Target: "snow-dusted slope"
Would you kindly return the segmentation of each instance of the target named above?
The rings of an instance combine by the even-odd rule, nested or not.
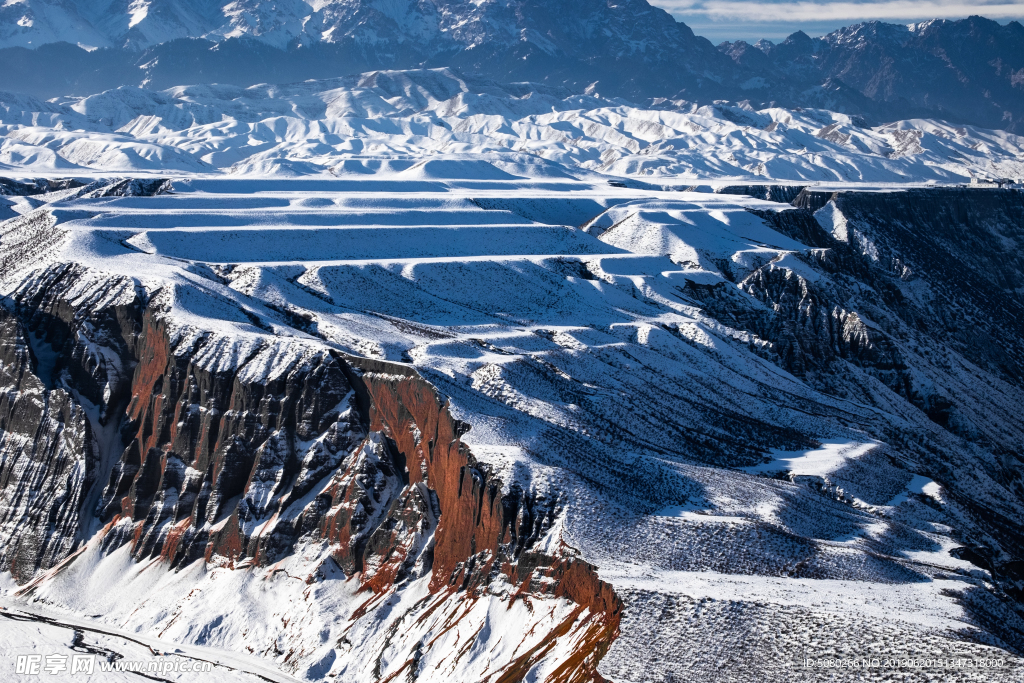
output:
[[[570,96],[528,86],[502,89],[492,84],[463,80],[446,69],[400,72],[375,72],[355,77],[282,86],[184,86],[161,92],[126,87],[86,97],[49,102],[0,93],[0,165],[24,173],[62,173],[170,171],[303,175],[415,174],[414,164],[430,155],[470,155],[493,162],[510,174],[587,175],[592,173],[672,180],[689,185],[708,179],[820,181],[828,182],[959,183],[974,176],[1024,178],[1024,138],[1003,132],[917,119],[868,128],[857,118],[821,110],[748,109],[726,105],[703,106],[664,101],[646,108],[597,96]]]
[[[998,670],[956,672],[957,680],[1017,680],[1024,644],[1021,591],[1021,401],[1024,269],[1014,251],[1024,234],[1021,192],[974,189],[804,191],[793,206],[734,195],[621,187],[523,152],[501,154],[357,157],[330,162],[344,177],[268,178],[186,174],[163,181],[98,183],[18,197],[19,216],[0,225],[4,405],[0,454],[6,485],[0,498],[8,604],[92,621],[98,628],[181,644],[189,658],[230,649],[310,680],[584,680],[598,673],[613,681],[786,681],[835,673],[804,670],[803,657],[968,657],[1002,661]],[[283,145],[296,116],[266,127],[266,144]],[[411,114],[425,129],[450,134],[434,114]],[[385,105],[398,109],[427,95],[411,88]],[[609,137],[613,134],[578,113],[563,119]],[[869,679],[935,674],[901,669],[870,672]],[[57,519],[39,513],[63,500]],[[13,651],[38,649],[35,635]],[[16,495],[29,481],[40,494]]]

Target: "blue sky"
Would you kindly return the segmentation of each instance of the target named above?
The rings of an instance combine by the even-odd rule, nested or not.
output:
[[[1024,0],[1013,2],[1006,0],[883,0],[868,1],[785,0],[650,0],[652,4],[663,8],[688,25],[697,33],[717,44],[722,41],[742,39],[752,43],[762,37],[778,42],[797,30],[802,30],[812,36],[822,35],[838,28],[873,19],[896,23],[908,23],[938,18],[959,19],[976,13],[1004,23],[1011,20],[1024,20]]]

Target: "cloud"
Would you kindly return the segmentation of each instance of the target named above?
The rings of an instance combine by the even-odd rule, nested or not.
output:
[[[655,4],[678,16],[701,16],[716,20],[738,20],[752,22],[777,23],[781,21],[795,22],[862,21],[871,20],[956,19],[979,14],[991,19],[1024,19],[1024,3],[1006,3],[964,2],[960,0],[886,0],[878,2],[821,2],[784,0],[780,2],[754,2],[746,0],[657,0]]]

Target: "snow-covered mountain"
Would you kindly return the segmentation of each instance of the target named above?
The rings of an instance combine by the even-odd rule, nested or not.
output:
[[[1024,125],[1024,29],[1018,21],[1004,25],[978,16],[959,21],[932,21],[908,25],[873,22],[848,27],[813,40],[799,31],[777,45],[762,40],[753,46],[743,43],[724,43],[718,48],[733,57],[735,62],[757,73],[775,88],[772,95],[784,100],[785,96],[778,88],[788,81],[798,88],[836,80],[866,97],[863,114],[902,111],[902,117],[923,115],[952,120],[973,122],[988,127],[1020,131]]]
[[[914,119],[871,127],[859,118],[822,110],[754,109],[721,104],[700,106],[682,101],[659,101],[642,108],[624,101],[528,84],[501,87],[490,81],[460,78],[448,69],[377,73],[283,86],[182,86],[158,92],[128,86],[82,98],[63,98],[47,102],[0,92],[0,163],[11,172],[64,174],[174,170],[190,172],[266,173],[300,175],[331,173],[340,175],[405,169],[428,155],[462,154],[548,169],[550,173],[583,177],[598,173],[684,187],[711,180],[829,182],[964,183],[973,178],[1024,178],[1024,138],[1009,133]]]
[[[312,14],[312,7],[302,1],[266,3],[228,3],[205,0],[144,0],[136,2],[93,0],[26,0],[5,4],[0,11],[0,46],[36,47],[45,43],[64,42],[91,48],[130,47],[145,47],[180,38],[210,36],[214,38],[246,34],[283,46],[303,32],[302,20]]]
[[[371,70],[450,67],[469,77],[485,77],[502,83],[528,81],[642,101],[653,98],[684,99],[708,105],[718,100],[747,101],[757,109],[774,106],[822,108],[864,117],[876,124],[911,118],[934,118],[1019,132],[1023,114],[1024,30],[1016,21],[1005,26],[979,17],[906,26],[874,22],[853,26],[814,40],[799,32],[779,45],[728,43],[716,47],[644,0],[488,0],[482,3],[447,0],[333,0],[311,3],[300,0],[140,0],[133,2],[22,0],[0,6],[0,88],[46,97],[84,95],[123,85],[143,85],[160,89],[184,83],[260,84],[292,82],[354,74]]]
[[[217,0],[142,0],[130,3],[97,1],[25,0],[5,5],[0,20],[0,47],[26,47],[61,41],[93,47],[148,47],[179,38],[203,38],[215,41],[246,36],[277,47],[351,41],[368,49],[394,51],[404,48],[425,57],[453,49],[507,48],[526,42],[551,54],[594,55],[600,47],[615,53],[675,54],[694,39],[688,28],[642,0],[611,4],[571,0],[543,4],[526,0],[489,0],[483,3],[446,0],[329,0],[325,2],[244,0],[229,2]]]
[[[289,50],[295,60],[315,70],[323,59],[338,59],[334,74],[353,65],[374,68],[447,65],[512,81],[542,76],[555,83],[569,82],[584,87],[593,81],[611,79],[619,92],[658,89],[658,94],[671,95],[684,88],[710,85],[735,68],[706,40],[695,37],[689,28],[643,0],[609,3],[586,0],[490,0],[483,2],[440,0],[336,0],[308,4],[302,0],[261,1],[145,0],[124,5],[120,3],[26,0],[0,8],[0,47],[33,47],[60,41],[90,47],[116,48],[128,55],[139,49],[154,48],[137,62],[159,72],[159,61],[183,59],[190,48],[187,42],[158,47],[175,39],[202,38],[209,49],[228,39],[243,52],[265,49]],[[239,67],[244,57],[216,49],[208,59],[223,68]]]

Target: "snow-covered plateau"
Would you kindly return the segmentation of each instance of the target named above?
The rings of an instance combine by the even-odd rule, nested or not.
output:
[[[17,681],[16,655],[89,653],[106,660],[212,662],[221,680],[440,681],[1021,681],[1024,652],[1024,191],[961,186],[971,177],[1024,177],[1024,139],[1008,133],[915,120],[871,128],[839,113],[665,103],[645,110],[621,101],[467,81],[446,70],[422,70],[268,87],[189,86],[156,93],[130,87],[60,102],[1,95],[0,349],[0,639],[2,678]],[[878,667],[839,669],[814,663],[866,659]],[[83,680],[67,672],[44,680]]]

